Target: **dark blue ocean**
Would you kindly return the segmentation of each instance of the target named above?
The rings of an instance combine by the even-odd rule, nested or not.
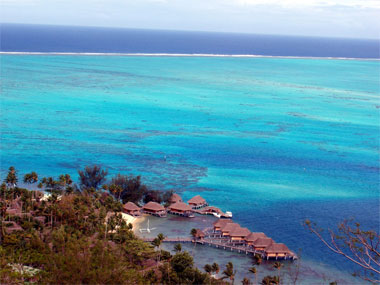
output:
[[[326,38],[241,34],[205,32],[195,32],[152,30],[112,28],[84,27],[56,26],[9,24],[1,24],[1,51],[36,52],[125,53],[153,53],[218,54],[234,55],[238,54],[251,55],[282,56],[367,58],[379,58],[379,40],[354,39]]]

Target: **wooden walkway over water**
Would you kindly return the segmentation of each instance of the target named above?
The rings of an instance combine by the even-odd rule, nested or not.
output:
[[[182,237],[175,237],[173,238],[167,237],[162,241],[165,242],[175,242],[179,243],[192,242],[193,240],[193,239],[189,237],[190,238]],[[154,242],[152,241],[156,238],[144,238],[142,239],[146,242]]]
[[[164,242],[179,243],[195,242],[199,244],[211,246],[213,247],[240,253],[245,253],[246,255],[250,254],[253,255],[257,254],[261,256],[263,258],[268,258],[265,254],[264,252],[254,250],[254,249],[244,246],[238,246],[209,239],[194,240],[193,238],[188,237],[167,237],[162,241]],[[293,252],[291,255],[284,258],[282,259],[297,259],[297,257]],[[154,238],[144,238],[142,239],[146,242],[153,242]]]

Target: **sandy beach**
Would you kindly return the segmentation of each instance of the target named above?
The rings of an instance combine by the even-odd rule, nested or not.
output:
[[[132,224],[134,229],[138,228],[138,226],[144,219],[144,217],[139,217],[137,218],[125,213],[121,213],[123,220],[126,221],[127,224],[131,223]]]

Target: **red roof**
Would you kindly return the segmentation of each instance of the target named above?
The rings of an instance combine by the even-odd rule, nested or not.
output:
[[[170,197],[169,202],[172,203],[183,202],[182,198],[177,194],[175,193]]]
[[[123,209],[127,211],[138,211],[140,210],[140,206],[139,208],[135,203],[131,202],[126,202],[128,203],[124,204]]]
[[[192,198],[187,202],[190,204],[202,204],[206,203],[206,200],[199,195],[196,196]]]
[[[261,247],[259,248],[263,247],[265,248],[272,244],[274,242],[271,238],[263,237],[262,238],[258,238],[258,239],[254,241],[253,245],[256,247]]]
[[[149,202],[143,206],[144,211],[145,210],[158,211],[164,211],[165,209],[161,204],[154,202],[150,201],[152,202]]]
[[[247,228],[243,228],[239,226],[234,228],[230,231],[229,235],[232,237],[245,237],[249,235],[250,233],[250,232]]]
[[[255,232],[251,233],[247,236],[246,236],[245,240],[251,242],[252,242],[259,238],[265,238],[267,237],[264,233],[260,232]]]
[[[268,253],[290,253],[290,251],[286,245],[282,243],[276,243],[274,242],[266,248],[265,252]]]
[[[175,203],[169,206],[170,211],[171,210],[184,211],[192,211],[192,208],[188,205],[186,203],[180,202],[176,202],[178,203]]]

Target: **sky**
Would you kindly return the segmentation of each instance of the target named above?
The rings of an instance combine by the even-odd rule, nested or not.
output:
[[[0,15],[2,23],[15,23],[115,27],[180,30],[230,32],[261,34],[294,35],[380,39],[380,0],[1,0]]]

